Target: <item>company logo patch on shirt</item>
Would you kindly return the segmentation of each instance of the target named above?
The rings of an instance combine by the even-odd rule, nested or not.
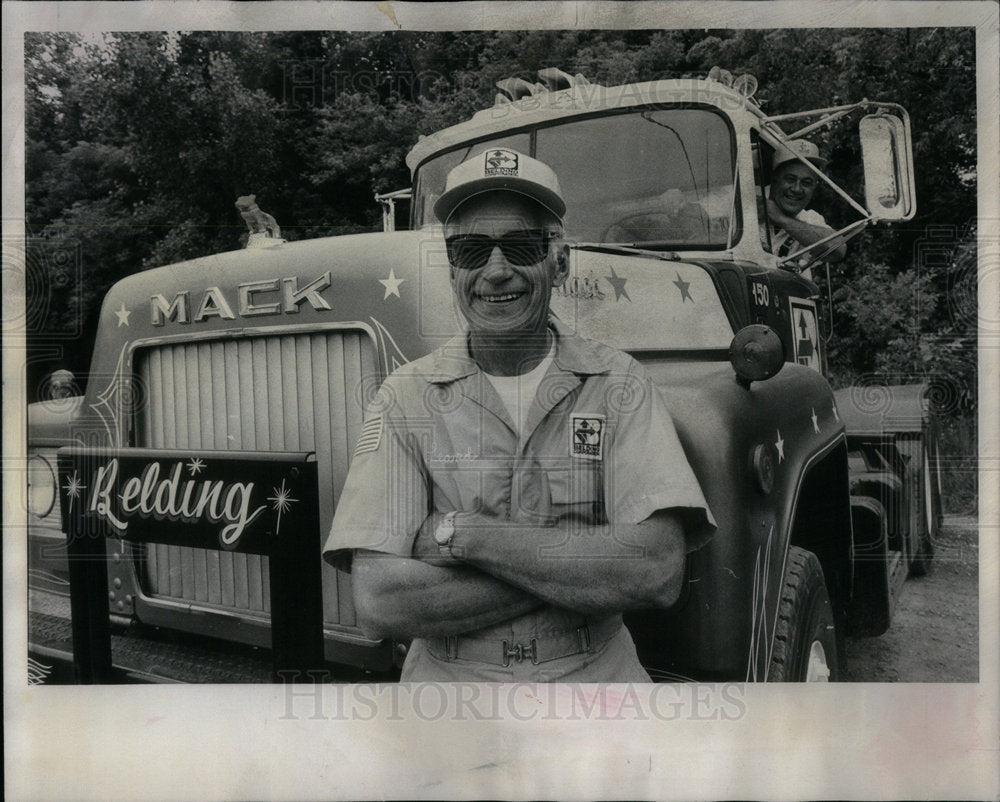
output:
[[[570,439],[570,455],[576,457],[594,460],[602,460],[606,425],[606,416],[588,413],[572,413],[570,417],[571,424]]]
[[[353,455],[355,457],[363,453],[376,451],[380,445],[383,428],[383,419],[380,412],[369,418],[365,421]]]
[[[513,151],[501,149],[487,150],[484,155],[485,162],[484,169],[484,177],[497,176],[518,176],[518,154]]]

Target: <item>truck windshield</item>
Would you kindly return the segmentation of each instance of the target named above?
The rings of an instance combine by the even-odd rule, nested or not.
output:
[[[555,169],[567,204],[566,223],[568,235],[576,241],[633,244],[646,248],[681,249],[726,249],[732,212],[735,159],[732,132],[725,116],[711,109],[657,108],[572,120],[490,140],[486,140],[445,153],[423,163],[417,172],[414,210],[416,227],[435,224],[432,206],[443,190],[446,173],[459,162],[493,147],[507,147],[529,153]],[[737,239],[739,231],[732,231],[732,240]],[[733,219],[739,221],[739,207]]]

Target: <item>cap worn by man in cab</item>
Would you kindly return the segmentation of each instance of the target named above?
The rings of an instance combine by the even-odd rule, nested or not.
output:
[[[772,173],[781,165],[789,161],[796,160],[800,157],[810,162],[819,169],[823,169],[827,163],[827,159],[820,157],[818,146],[806,140],[791,140],[784,145],[780,145],[773,155],[772,168]]]
[[[566,209],[556,175],[552,169],[542,162],[516,151],[504,148],[492,148],[465,161],[451,170],[446,179],[445,191],[434,205],[434,213],[442,223],[446,223],[457,207],[473,196],[492,191],[503,190],[527,196],[561,219]]]

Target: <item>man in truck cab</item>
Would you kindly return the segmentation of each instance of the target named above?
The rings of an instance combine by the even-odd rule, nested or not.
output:
[[[793,140],[775,151],[772,162],[771,178],[766,197],[768,228],[762,225],[761,238],[766,248],[770,242],[770,251],[780,258],[818,242],[834,233],[820,213],[808,208],[816,191],[819,179],[797,156],[801,157],[822,169],[828,161],[820,156],[816,145],[806,140]],[[836,246],[824,259],[833,262],[841,261],[846,254],[846,245],[838,240],[817,245],[816,253],[821,253],[836,242]],[[794,262],[783,265],[788,269],[797,269],[811,260],[813,252],[807,252]]]
[[[368,413],[323,554],[330,563],[351,567],[359,626],[369,635],[412,641],[402,670],[402,681],[649,681],[621,616],[624,610],[671,606],[682,589],[686,554],[708,540],[715,526],[701,489],[685,457],[664,402],[641,366],[627,354],[581,337],[550,313],[550,293],[567,279],[569,251],[560,222],[566,208],[555,173],[546,165],[517,151],[493,148],[454,167],[433,210],[444,226],[454,300],[467,330],[428,356],[397,369],[385,381]]]

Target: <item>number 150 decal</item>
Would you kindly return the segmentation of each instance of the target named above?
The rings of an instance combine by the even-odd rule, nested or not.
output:
[[[755,304],[760,307],[767,307],[769,304],[769,288],[766,283],[756,282],[751,282],[750,292]]]

